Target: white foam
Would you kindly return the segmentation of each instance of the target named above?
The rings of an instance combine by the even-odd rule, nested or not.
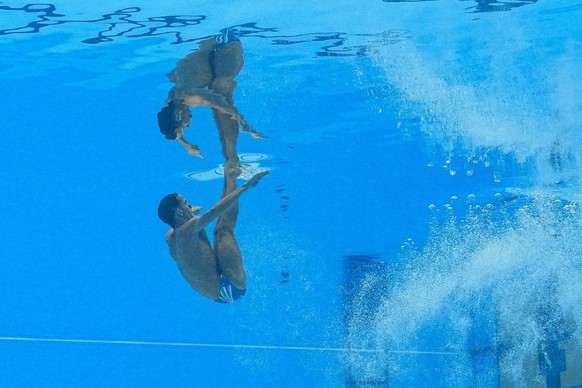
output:
[[[436,223],[432,226],[429,241],[421,253],[413,252],[403,262],[409,263],[403,273],[394,272],[385,278],[369,278],[369,282],[389,282],[392,290],[388,297],[384,298],[373,320],[356,321],[351,324],[349,339],[352,344],[362,344],[376,348],[418,347],[428,340],[422,338],[427,328],[438,331],[443,325],[448,333],[447,338],[448,350],[455,351],[467,350],[472,328],[472,316],[480,299],[491,297],[499,329],[496,340],[501,362],[502,374],[512,380],[512,386],[522,386],[527,363],[533,356],[537,357],[539,343],[545,338],[537,320],[539,307],[551,301],[567,320],[565,326],[582,327],[582,306],[579,300],[582,290],[582,209],[580,204],[565,204],[550,198],[536,198],[531,204],[522,206],[514,216],[500,209],[493,211],[484,208],[461,221],[451,220],[444,224]],[[569,341],[576,346],[582,346],[582,337],[578,330]],[[404,368],[393,361],[392,368]],[[454,369],[455,363],[447,366]]]
[[[557,143],[563,155],[572,154],[575,161],[582,160],[581,138],[582,109],[582,76],[577,68],[582,59],[582,47],[575,37],[582,33],[581,26],[565,24],[559,35],[550,25],[546,30],[547,15],[513,13],[511,18],[498,15],[477,21],[455,18],[448,34],[440,34],[438,15],[435,26],[427,27],[425,32],[395,44],[382,46],[373,55],[383,81],[398,97],[395,114],[403,118],[417,117],[421,131],[429,136],[429,141],[441,148],[444,156],[460,152],[466,155],[475,155],[484,162],[490,163],[484,156],[494,150],[511,155],[519,163],[533,162],[537,170],[547,170],[549,156]],[[531,178],[539,183],[551,184],[552,179],[547,174]],[[394,111],[395,101],[389,100],[381,109]],[[378,74],[373,74],[369,82],[378,82]],[[580,165],[567,166],[580,173]],[[557,44],[549,43],[561,39]]]

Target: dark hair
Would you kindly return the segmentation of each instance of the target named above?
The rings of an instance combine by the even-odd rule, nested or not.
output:
[[[174,217],[175,209],[179,207],[178,194],[174,192],[173,194],[169,194],[164,197],[160,202],[158,208],[158,216],[163,222],[167,224],[173,228],[175,227]]]
[[[175,111],[179,108],[177,102],[171,101],[168,105],[161,109],[157,114],[158,124],[161,133],[164,134],[166,139],[171,140],[176,139],[177,135],[177,129],[182,125],[182,121],[177,121],[175,117]]]

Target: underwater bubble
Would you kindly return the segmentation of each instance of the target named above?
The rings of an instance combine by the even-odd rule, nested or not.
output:
[[[472,176],[474,175],[474,171],[472,170],[467,170],[466,173],[467,176]]]
[[[456,170],[451,169],[450,171],[449,169],[449,173],[451,176],[455,176],[457,172],[456,171]]]
[[[533,386],[520,384],[531,360],[536,362],[539,347],[547,338],[540,320],[540,308],[552,304],[572,322],[571,327],[582,327],[582,314],[578,296],[582,291],[582,245],[580,235],[582,219],[575,217],[563,218],[563,211],[554,206],[546,206],[554,202],[554,198],[543,201],[534,200],[530,208],[522,206],[513,218],[504,218],[492,225],[491,216],[482,213],[470,219],[432,225],[427,245],[422,251],[402,252],[413,255],[395,284],[383,297],[373,320],[362,321],[361,325],[348,328],[353,336],[367,341],[377,348],[419,348],[426,344],[427,328],[434,328],[434,337],[443,333],[442,343],[445,348],[466,350],[467,342],[474,338],[474,313],[478,312],[478,319],[495,319],[495,331],[482,334],[501,346],[496,348],[500,366],[505,376],[512,380],[510,386]],[[580,335],[568,339],[570,346],[580,348]],[[462,363],[448,365],[450,374],[459,373]],[[362,303],[361,310],[365,312],[369,305]],[[488,303],[493,308],[483,308]],[[393,368],[404,367],[400,363]],[[488,203],[486,209],[493,208]]]

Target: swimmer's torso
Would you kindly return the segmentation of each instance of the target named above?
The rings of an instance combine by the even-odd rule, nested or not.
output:
[[[182,274],[191,286],[200,293],[214,300],[218,298],[219,294],[219,277],[216,266],[216,257],[205,231],[196,232],[194,236],[186,233],[182,233],[178,230],[172,233],[168,238],[168,243],[170,248],[170,252],[177,264]]]

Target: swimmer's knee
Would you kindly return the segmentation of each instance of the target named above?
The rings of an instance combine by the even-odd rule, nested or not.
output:
[[[212,88],[216,93],[223,94],[230,93],[236,88],[237,84],[238,83],[231,78],[227,77],[219,77],[214,80],[212,84]]]
[[[222,218],[217,223],[214,230],[214,237],[220,239],[225,237],[230,238],[234,238],[234,234],[235,222],[231,220],[229,220]]]

